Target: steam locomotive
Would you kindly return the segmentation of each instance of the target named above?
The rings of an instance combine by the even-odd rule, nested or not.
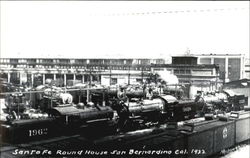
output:
[[[151,100],[147,99],[143,100],[136,100],[128,102],[121,102],[116,99],[107,104],[107,106],[103,106],[90,102],[86,104],[81,103],[75,104],[72,101],[72,97],[66,92],[59,92],[59,94],[52,94],[46,92],[43,98],[42,106],[35,108],[29,105],[25,104],[25,100],[23,95],[16,95],[8,96],[13,99],[8,99],[9,103],[6,103],[6,108],[3,108],[3,118],[1,118],[1,123],[2,137],[4,141],[19,142],[45,138],[67,133],[70,132],[76,132],[89,127],[102,126],[106,125],[111,126],[114,131],[119,130],[130,130],[140,128],[144,125],[150,122],[163,122],[173,118],[174,116],[172,108],[178,103],[177,99],[170,95],[160,96]],[[18,104],[13,102],[16,98],[19,98]]]
[[[217,111],[224,112],[236,111],[243,110],[244,106],[246,106],[248,101],[248,98],[245,96],[241,94],[237,94],[227,91],[224,91],[220,92],[206,92],[208,93],[199,92],[194,101],[198,103],[203,104],[203,108],[202,110],[203,114],[206,113],[212,113]]]
[[[236,98],[230,98],[225,95],[224,98],[199,96],[194,100],[186,100],[180,101],[170,95],[160,95],[150,99],[144,99],[138,98],[125,101],[114,98],[110,98],[106,106],[95,103],[89,102],[86,104],[82,103],[74,104],[72,100],[73,100],[71,95],[65,91],[60,91],[60,89],[53,94],[53,89],[45,91],[42,97],[40,106],[33,107],[24,103],[23,95],[14,95],[9,97],[16,98],[20,98],[18,104],[10,101],[2,111],[6,117],[1,120],[2,138],[7,139],[3,141],[18,142],[29,140],[41,139],[71,132],[78,132],[89,127],[97,127],[110,126],[117,131],[125,130],[124,131],[147,127],[150,124],[160,124],[169,121],[180,121],[195,118],[200,111],[205,113],[211,103],[215,110],[217,105],[230,106],[235,105]],[[243,103],[240,98],[238,99],[239,103]]]

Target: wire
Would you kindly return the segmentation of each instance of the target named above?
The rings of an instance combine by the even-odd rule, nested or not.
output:
[[[208,12],[220,12],[231,11],[244,10],[248,9],[249,11],[249,8],[219,8],[217,9],[204,9],[196,10],[198,9],[188,10],[176,10],[162,11],[158,11],[144,12],[140,12],[124,13],[115,13],[105,14],[105,16],[132,16],[149,15],[155,15],[164,14],[168,14],[189,13]]]

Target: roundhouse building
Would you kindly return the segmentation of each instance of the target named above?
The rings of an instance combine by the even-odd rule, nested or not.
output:
[[[53,58],[1,58],[0,63],[0,68],[1,78],[5,78],[9,82],[16,84],[31,84],[28,86],[36,86],[45,83],[46,79],[51,79],[57,81],[58,86],[62,86],[71,85],[78,82],[84,83],[87,82],[95,82],[104,84],[108,85],[120,83],[121,82],[130,84],[144,80],[144,79],[150,71],[150,64],[163,64],[165,60],[161,59],[96,59],[75,59]],[[125,77],[126,75],[126,79],[120,79]]]
[[[153,72],[166,71],[177,76],[179,80],[179,84],[183,86],[187,98],[194,98],[198,90],[199,91],[210,91],[215,90],[221,87],[222,83],[222,82],[219,78],[219,65],[211,64],[198,64],[197,59],[198,61],[198,57],[191,55],[183,55],[179,56],[173,56],[172,59],[172,64],[156,64],[152,65],[152,70]]]
[[[220,76],[219,78],[225,82],[233,81],[245,78],[250,78],[249,73],[250,75],[249,66],[249,61],[247,65],[246,59],[248,59],[242,54],[198,54],[196,55],[198,58],[198,64],[217,64],[221,67],[219,67],[219,72]]]
[[[134,59],[128,58],[118,59],[112,58],[108,59],[104,58],[94,59],[82,59],[50,58],[1,58],[0,63],[1,67],[0,68],[1,78],[5,78],[6,81],[17,84],[28,84],[28,86],[37,86],[45,83],[46,79],[53,79],[58,86],[70,86],[76,83],[87,83],[92,82],[104,85],[127,84],[135,84],[144,82],[148,78],[150,73],[155,73],[161,71],[165,71],[178,77],[179,83],[185,87],[185,93],[188,98],[193,98],[197,91],[208,91],[218,89],[226,78],[221,77],[221,72],[225,69],[225,65],[222,63],[218,63],[216,59],[204,59],[199,56],[187,55],[183,55],[181,56],[172,56],[172,64],[166,64],[166,60],[158,58],[154,59],[140,58]],[[228,58],[227,63],[234,65]],[[235,69],[235,65],[230,68]]]

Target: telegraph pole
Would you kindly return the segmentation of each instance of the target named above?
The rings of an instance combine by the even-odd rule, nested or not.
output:
[[[144,73],[143,75],[144,71],[143,73],[143,66],[142,69],[141,75],[142,81],[142,85],[143,83],[143,79],[144,75],[143,77]]]
[[[130,66],[129,66],[128,79],[128,85],[130,85]]]
[[[110,86],[112,82],[111,81],[111,63],[109,67],[110,72],[109,76],[110,74]]]

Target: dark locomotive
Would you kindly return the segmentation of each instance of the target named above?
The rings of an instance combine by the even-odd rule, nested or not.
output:
[[[244,96],[230,96],[225,93],[218,93],[203,95],[198,95],[195,100],[177,100],[174,96],[162,94],[154,95],[148,98],[141,94],[136,92],[130,93],[129,97],[125,96],[121,97],[103,89],[102,90],[96,89],[77,90],[77,94],[79,98],[78,102],[74,104],[74,97],[68,91],[64,89],[53,87],[44,87],[36,92],[30,93],[29,101],[34,100],[36,103],[27,102],[24,93],[13,93],[12,95],[8,95],[6,101],[6,106],[1,113],[1,126],[2,136],[5,140],[3,141],[17,142],[21,142],[25,140],[30,141],[28,140],[42,139],[63,134],[68,134],[68,132],[81,132],[89,127],[106,126],[112,126],[113,131],[125,131],[148,127],[150,125],[158,125],[169,121],[176,122],[191,119],[197,117],[202,116],[206,113],[214,113],[219,110],[223,111],[240,110],[245,105],[246,101]],[[81,96],[83,94],[90,94],[91,97]],[[91,98],[93,102],[86,101]]]

